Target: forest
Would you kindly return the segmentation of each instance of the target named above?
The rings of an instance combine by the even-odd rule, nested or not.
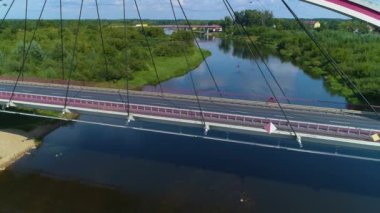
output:
[[[363,94],[370,100],[372,104],[380,104],[380,38],[379,29],[357,20],[335,20],[323,19],[321,20],[302,20],[303,24],[307,27],[320,43],[328,52],[346,74],[358,87]],[[272,54],[280,56],[283,60],[290,61],[297,65],[314,78],[323,78],[326,86],[330,92],[344,96],[350,103],[355,104],[362,102],[347,85],[334,70],[330,63],[325,59],[317,47],[307,35],[300,27],[296,21],[289,19],[275,19],[270,11],[261,11],[247,10],[236,14],[241,22],[246,27],[250,37],[258,44],[262,45],[271,50]],[[247,39],[246,35],[239,31],[233,22],[230,17],[226,17],[223,22],[226,37],[243,38]],[[322,27],[315,29],[312,24],[319,21]]]
[[[37,28],[33,42],[32,39],[37,22],[32,20],[27,22],[27,31],[24,30],[24,22],[20,20],[8,20],[0,27],[0,76],[17,76],[21,69],[24,77],[34,77],[50,79],[68,79],[69,74],[72,70],[72,80],[98,82],[99,86],[110,84],[114,86],[123,86],[129,81],[131,88],[140,88],[145,85],[158,83],[149,51],[142,29],[129,24],[126,31],[122,21],[108,21],[102,24],[102,30],[104,41],[104,52],[103,49],[99,25],[96,20],[83,20],[80,25],[77,44],[77,49],[74,53],[74,47],[77,30],[77,21],[63,21],[63,55],[62,48],[60,25],[60,21],[42,21]],[[191,33],[184,31],[179,31],[167,36],[162,28],[148,27],[145,30],[156,65],[160,82],[176,76],[182,75],[199,65],[203,60],[200,53],[195,47]],[[23,53],[27,53],[25,65],[22,69]],[[190,68],[184,58],[184,53],[188,56],[190,63]],[[26,38],[24,43],[24,32],[26,32]],[[205,51],[206,57],[211,53]],[[62,71],[62,54],[64,59]]]

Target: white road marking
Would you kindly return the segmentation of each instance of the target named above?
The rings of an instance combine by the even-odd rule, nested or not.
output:
[[[94,98],[91,96],[79,96],[82,98]]]
[[[231,111],[232,113],[245,114],[250,114],[250,112],[238,111]]]
[[[170,106],[170,105],[162,103],[157,105],[164,106]]]
[[[273,115],[274,117],[281,118],[285,118],[285,116],[281,115]],[[293,119],[295,117],[291,116],[287,116],[287,118]]]
[[[23,92],[28,93],[32,93],[34,91],[26,90],[20,90]]]
[[[348,125],[351,123],[347,122],[335,121],[329,121],[330,123],[343,124]]]

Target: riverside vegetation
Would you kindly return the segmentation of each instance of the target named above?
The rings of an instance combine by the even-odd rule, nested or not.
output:
[[[316,46],[294,20],[282,19],[275,19],[270,11],[264,11],[247,10],[237,13],[239,19],[247,29],[250,37],[259,45],[266,47],[271,53],[279,56],[284,60],[290,61],[300,67],[308,74],[314,78],[323,78],[326,86],[331,93],[341,95],[345,97],[349,103],[354,104],[361,103],[362,99],[358,98],[334,70],[333,68],[323,56]],[[369,100],[374,104],[380,104],[380,40],[379,29],[362,22],[355,20],[334,20],[322,19],[320,28],[314,29],[312,20],[302,20],[312,33],[337,62],[342,70],[347,74]],[[246,39],[246,35],[242,35],[228,16],[221,22],[225,29],[224,37],[231,38]]]
[[[61,46],[59,21],[42,21],[37,30],[35,39],[31,42],[32,35],[37,21],[28,21],[25,47],[23,42],[24,36],[24,21],[9,20],[4,23],[0,29],[0,74],[4,76],[14,76],[18,75],[25,50],[31,45],[24,72],[24,77],[35,77],[47,79],[67,79],[70,71],[73,70],[72,80],[96,82],[100,86],[105,86],[109,83],[115,87],[125,87],[127,78],[131,88],[140,88],[145,85],[158,83],[150,57],[144,35],[141,28],[129,26],[126,32],[127,36],[125,42],[125,29],[121,21],[103,21],[103,28],[105,51],[103,51],[99,28],[97,21],[91,20],[82,21],[78,38],[78,45],[73,69],[71,65],[76,34],[77,21],[64,21],[63,37],[64,41],[64,72],[61,71]],[[204,60],[194,44],[192,35],[184,30],[176,32],[171,35],[166,35],[163,29],[154,27],[146,27],[146,33],[149,40],[158,71],[159,80],[164,81],[174,77],[182,75],[198,66]],[[183,51],[188,55],[190,63],[190,68],[183,57]],[[204,51],[206,56],[210,55],[209,51]]]

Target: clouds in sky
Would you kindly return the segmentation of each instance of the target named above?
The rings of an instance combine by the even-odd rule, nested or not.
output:
[[[194,19],[220,19],[228,15],[222,0],[180,0],[189,18]],[[253,9],[266,10],[271,10],[276,17],[292,17],[282,4],[280,0],[229,0],[235,10]],[[143,17],[149,19],[171,19],[170,0],[137,0],[140,9]],[[344,18],[344,16],[303,2],[298,0],[286,0],[301,18]],[[119,19],[123,17],[123,0],[98,0],[100,11],[102,18],[111,19]],[[78,17],[81,0],[62,0],[63,4],[64,18],[74,19]],[[47,19],[55,19],[59,18],[59,0],[47,0],[46,10],[43,17]],[[15,4],[10,13],[9,18],[21,18],[24,16],[25,0],[15,0]],[[96,18],[96,13],[95,0],[84,0],[84,9],[83,14],[84,18]],[[36,18],[41,10],[44,0],[29,0],[29,17]],[[137,15],[133,0],[126,0],[128,18],[136,18]],[[7,8],[0,5],[0,16],[3,17]],[[176,8],[180,14],[177,0],[173,0]],[[9,6],[12,0],[2,0]]]

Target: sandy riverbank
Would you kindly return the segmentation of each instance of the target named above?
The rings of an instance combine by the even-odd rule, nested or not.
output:
[[[31,150],[36,148],[37,144],[36,142],[44,137],[53,131],[66,123],[66,121],[59,121],[45,125],[39,126],[32,130],[28,132],[17,130],[10,129],[0,130],[0,171],[5,170],[9,166],[22,157]]]
[[[20,158],[26,153],[32,149],[34,149],[36,146],[35,140],[31,138],[30,137],[26,132],[15,130],[1,130],[0,133],[0,171],[5,169],[14,162]]]

